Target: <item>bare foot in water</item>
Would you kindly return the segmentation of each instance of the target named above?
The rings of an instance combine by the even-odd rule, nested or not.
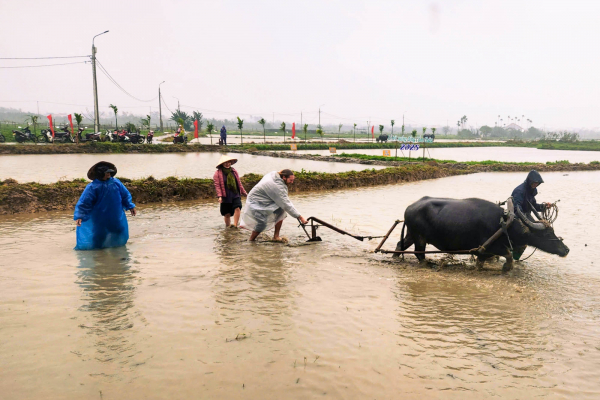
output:
[[[283,243],[287,243],[288,241],[288,239],[284,237],[280,237],[278,235],[277,237],[273,237],[272,241],[275,242]]]

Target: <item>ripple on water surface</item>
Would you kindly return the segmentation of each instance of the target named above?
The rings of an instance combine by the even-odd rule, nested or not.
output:
[[[501,273],[501,262],[491,263],[481,272],[475,270],[467,257],[456,257],[455,262],[440,270],[418,265],[411,256],[399,262],[373,252],[376,241],[362,243],[321,228],[323,242],[307,245],[296,223],[288,218],[282,228],[290,243],[247,243],[248,232],[223,228],[216,203],[200,202],[146,206],[130,222],[131,239],[126,248],[75,253],[73,221],[67,212],[0,218],[0,245],[3,250],[0,273],[0,386],[5,398],[97,397],[100,390],[105,398],[131,397],[290,398],[322,397],[345,398],[526,398],[536,397],[595,398],[600,394],[599,274],[596,265],[600,253],[596,246],[598,209],[591,206],[600,193],[600,172],[546,173],[538,198],[543,201],[560,199],[560,215],[554,227],[572,251],[566,259],[538,252],[507,275]],[[316,215],[354,233],[382,235],[410,203],[425,195],[463,198],[476,196],[495,201],[505,199],[526,174],[493,173],[463,176],[391,186],[295,195],[292,200],[305,216]],[[400,232],[396,232],[385,247],[393,248]]]

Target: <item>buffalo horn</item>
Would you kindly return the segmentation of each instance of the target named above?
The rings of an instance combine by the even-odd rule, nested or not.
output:
[[[532,229],[538,230],[542,230],[546,229],[546,225],[542,222],[534,222],[529,219],[522,211],[520,207],[517,206],[516,209],[518,215],[525,225]]]

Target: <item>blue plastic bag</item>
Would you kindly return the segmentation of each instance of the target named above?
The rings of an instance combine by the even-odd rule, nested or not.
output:
[[[127,218],[124,211],[135,208],[131,194],[119,180],[112,177],[105,181],[96,179],[88,184],[75,207],[74,220],[81,219],[83,224],[77,228],[76,235],[77,241],[76,250],[88,250],[123,246],[127,243],[129,236]]]

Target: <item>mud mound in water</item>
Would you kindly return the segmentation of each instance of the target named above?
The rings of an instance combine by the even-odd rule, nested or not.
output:
[[[296,172],[296,179],[289,192],[298,192],[370,186],[437,178],[468,173],[466,170],[457,169],[450,170],[428,165],[411,165],[402,167],[377,170],[353,171],[335,174],[329,173]],[[88,182],[82,179],[69,181],[61,181],[51,184],[27,183],[19,183],[12,179],[0,182],[0,214],[26,213],[56,210],[72,210]],[[138,204],[216,198],[212,179],[181,179],[173,177],[159,180],[149,177],[144,179],[134,180],[119,178],[132,194],[134,202]],[[260,181],[263,175],[247,174],[240,179],[248,192]]]

